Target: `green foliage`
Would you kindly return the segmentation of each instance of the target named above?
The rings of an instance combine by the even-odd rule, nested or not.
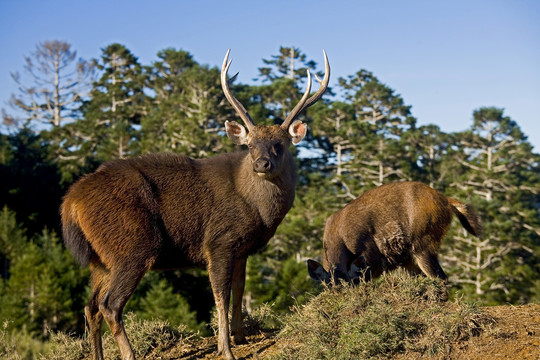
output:
[[[409,144],[406,147],[407,151],[416,153],[411,157],[416,159],[417,165],[416,169],[415,180],[423,182],[440,191],[444,191],[445,183],[448,177],[448,170],[446,165],[448,160],[448,151],[452,143],[452,137],[442,132],[438,126],[430,124],[419,127],[405,133],[402,139],[404,143]]]
[[[86,272],[77,265],[59,242],[58,237],[53,233],[44,231],[41,235],[37,236],[22,249],[17,254],[12,260],[10,270],[11,275],[5,282],[3,286],[5,290],[0,297],[0,305],[2,309],[0,316],[0,322],[10,321],[15,329],[23,329],[31,335],[42,338],[46,337],[49,329],[56,330],[71,331],[75,330],[80,326],[78,313],[82,307],[84,290],[83,285]]]
[[[161,279],[153,284],[147,293],[145,297],[140,300],[140,307],[137,312],[137,316],[142,319],[149,320],[157,319],[166,320],[171,326],[176,327],[182,325],[188,330],[193,332],[200,331],[204,331],[204,324],[198,323],[195,312],[191,311],[188,303],[180,294],[174,293],[173,289],[165,279]]]
[[[0,207],[6,206],[17,214],[17,220],[32,234],[39,232],[45,227],[52,229],[57,229],[59,225],[58,214],[63,188],[60,183],[60,178],[55,162],[50,159],[50,146],[43,135],[35,133],[30,128],[23,127],[18,132],[4,138],[5,154],[5,162],[0,164],[0,188],[2,192],[0,198]]]
[[[18,256],[22,252],[26,242],[25,229],[21,228],[19,224],[17,224],[15,213],[4,206],[0,213],[0,257],[4,261],[2,272],[3,278],[7,278],[7,273],[3,273],[7,270],[7,264]]]
[[[156,95],[149,100],[147,114],[141,119],[141,151],[170,151],[177,152],[194,157],[205,157],[234,148],[230,141],[224,141],[225,137],[218,135],[225,121],[231,119],[231,110],[224,105],[220,82],[220,72],[215,68],[210,68],[197,64],[189,53],[169,48],[158,53],[159,61],[154,63],[153,67],[146,68],[149,75],[148,86]]]
[[[42,353],[48,349],[48,344],[32,336],[25,328],[21,329],[14,328],[13,324],[8,321],[6,321],[1,324],[0,333],[0,359],[17,360],[32,360],[36,359],[37,354]]]
[[[214,301],[206,271],[199,269],[186,269],[188,270],[162,271],[151,271],[146,274],[126,305],[125,312],[133,312],[138,317],[150,320],[154,318],[168,321],[172,325],[185,325],[189,331],[198,332],[202,335],[209,335],[209,330],[206,325],[210,322],[211,310],[214,305]]]
[[[288,312],[293,305],[298,304],[304,304],[310,297],[313,290],[313,283],[306,274],[305,267],[305,262],[299,262],[294,258],[285,259],[275,271],[267,265],[263,256],[254,256],[249,259],[248,274],[246,282],[246,290],[253,299],[253,306],[259,306],[265,303],[271,303],[273,310],[279,313]]]
[[[473,238],[454,231],[443,249],[446,261],[450,264],[451,283],[461,292],[465,293],[470,299],[487,304],[497,304],[505,302],[518,303],[527,303],[534,293],[534,273],[538,271],[538,258],[540,226],[540,220],[538,216],[539,170],[538,156],[531,153],[530,145],[516,123],[506,116],[501,108],[490,107],[478,109],[473,112],[473,124],[469,130],[454,135],[456,149],[450,156],[453,175],[450,184],[455,197],[474,204],[479,211],[484,224],[484,237]]]
[[[280,47],[278,55],[272,55],[270,60],[263,59],[263,63],[268,66],[259,68],[259,72],[260,76],[263,80],[273,82],[276,80],[284,78],[289,78],[295,80],[300,80],[306,73],[308,69],[312,71],[315,69],[316,63],[312,60],[308,60],[306,54],[302,53],[300,49],[292,47]]]
[[[65,129],[65,140],[62,147],[71,154],[62,158],[65,167],[70,171],[77,173],[97,162],[101,162],[116,158],[137,154],[135,142],[139,135],[137,129],[140,123],[146,97],[144,93],[144,74],[137,58],[124,46],[120,44],[112,44],[102,49],[101,61],[96,61],[101,77],[95,82],[90,94],[90,98],[81,107],[82,117],[75,122],[67,125]],[[68,174],[63,175],[69,179]]]
[[[360,70],[356,75],[338,79],[340,86],[343,90],[346,98],[351,104],[354,110],[355,121],[359,123],[355,136],[358,140],[352,152],[354,159],[351,166],[351,170],[355,176],[361,177],[363,183],[381,185],[390,181],[405,180],[411,180],[415,174],[417,154],[411,151],[407,151],[407,144],[403,140],[407,138],[407,133],[414,130],[416,122],[410,111],[411,106],[405,105],[403,99],[389,87],[378,80],[370,71]]]
[[[387,274],[375,281],[354,286],[345,284],[327,289],[317,296],[304,306],[297,306],[292,314],[282,321],[285,325],[279,337],[288,341],[274,359],[361,359],[384,358],[405,351],[412,351],[421,354],[444,354],[448,353],[451,342],[457,339],[464,339],[481,331],[482,324],[489,324],[492,320],[472,306],[459,303],[447,303],[442,301],[446,295],[445,285],[439,280],[416,276],[411,276],[404,271],[400,270]]]

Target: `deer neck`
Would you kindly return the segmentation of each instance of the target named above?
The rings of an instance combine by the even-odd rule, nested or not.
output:
[[[288,151],[285,155],[282,171],[271,179],[267,179],[259,176],[253,171],[253,167],[248,152],[246,152],[246,156],[242,160],[236,182],[236,187],[241,195],[247,203],[257,209],[265,225],[269,227],[276,227],[281,221],[293,204],[295,195],[295,188],[297,180],[297,175],[296,164]]]

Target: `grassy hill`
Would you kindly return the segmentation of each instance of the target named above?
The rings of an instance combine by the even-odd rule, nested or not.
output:
[[[354,286],[343,285],[326,288],[305,305],[295,307],[289,316],[276,316],[267,305],[246,318],[245,325],[249,343],[233,347],[233,352],[238,359],[402,359],[421,358],[454,359],[540,359],[540,305],[480,307],[458,301],[443,301],[446,297],[445,287],[440,281],[423,277],[412,277],[401,271],[395,271],[375,281]],[[217,359],[215,337],[198,338],[196,334],[189,334],[182,328],[172,328],[162,321],[140,321],[128,314],[126,321],[126,327],[138,359]],[[64,334],[55,334],[49,350],[38,358],[50,360],[90,359],[89,346],[85,340]],[[104,336],[104,350],[107,359],[119,359],[119,352],[110,334]],[[13,344],[4,343],[0,350],[0,354],[9,359],[20,359]],[[0,341],[7,340],[2,334]]]

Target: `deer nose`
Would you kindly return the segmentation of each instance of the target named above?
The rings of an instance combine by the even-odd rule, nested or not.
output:
[[[264,173],[268,172],[272,170],[272,164],[269,160],[268,158],[260,158],[255,161],[254,166],[254,171],[260,173]]]

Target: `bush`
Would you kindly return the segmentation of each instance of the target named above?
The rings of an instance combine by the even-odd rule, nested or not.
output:
[[[449,303],[444,301],[447,296],[445,285],[439,280],[418,276],[412,276],[399,269],[371,282],[363,282],[358,285],[342,284],[325,290],[304,306],[295,308],[293,314],[282,321],[285,325],[278,336],[284,345],[272,358],[279,359],[369,359],[381,357],[387,357],[400,352],[411,351],[423,354],[448,353],[451,341],[466,338],[479,332],[488,319],[473,306],[459,303]]]

